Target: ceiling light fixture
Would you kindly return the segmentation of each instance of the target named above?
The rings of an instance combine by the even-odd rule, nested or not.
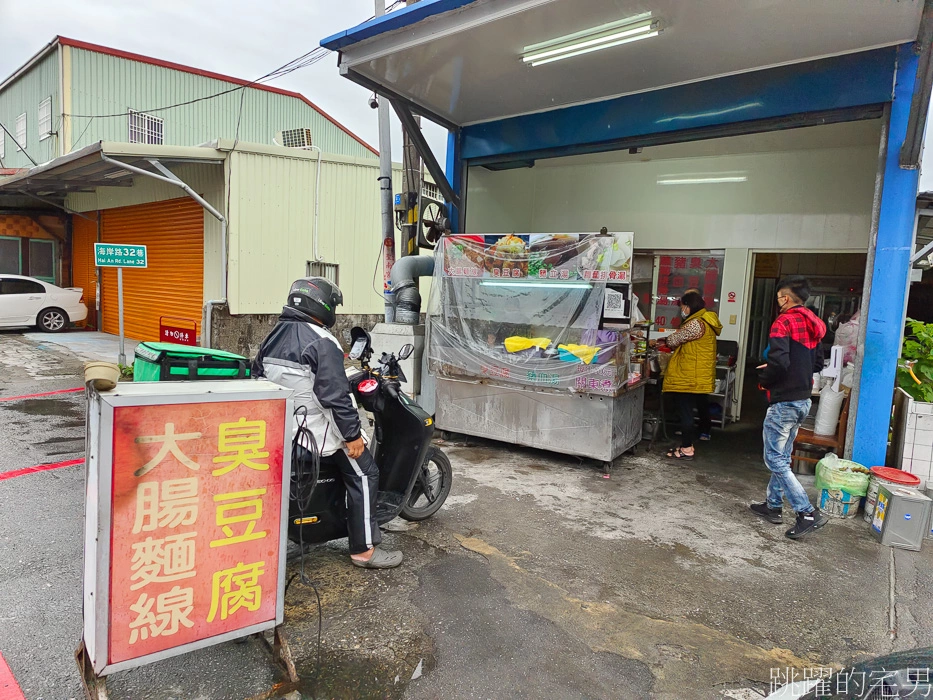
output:
[[[605,24],[586,30],[563,36],[544,42],[524,47],[522,57],[523,62],[536,66],[656,36],[661,32],[660,22],[652,17],[650,11],[619,21]]]
[[[743,173],[713,173],[709,174],[696,174],[664,175],[657,177],[657,185],[678,185],[701,184],[715,184],[738,183],[746,182],[748,179],[747,175]]]

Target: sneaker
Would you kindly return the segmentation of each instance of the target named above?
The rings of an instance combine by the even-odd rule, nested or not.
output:
[[[793,539],[799,539],[811,532],[823,527],[828,521],[828,517],[823,514],[819,508],[815,508],[811,513],[802,514],[798,513],[796,517],[796,522],[794,526],[785,533],[788,538]]]
[[[750,510],[754,513],[774,524],[782,524],[782,508],[772,508],[768,506],[767,502],[755,503],[750,505]]]
[[[711,437],[710,433],[701,433],[699,436],[699,440],[704,441],[710,441]]]

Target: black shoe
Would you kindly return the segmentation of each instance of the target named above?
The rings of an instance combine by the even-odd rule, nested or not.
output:
[[[768,506],[767,502],[755,503],[750,505],[750,510],[754,513],[774,524],[782,524],[782,508],[772,508]]]
[[[828,517],[823,514],[819,508],[815,508],[811,513],[802,514],[798,513],[796,517],[796,522],[794,526],[785,533],[788,538],[793,539],[799,539],[811,532],[823,527],[828,521]]]

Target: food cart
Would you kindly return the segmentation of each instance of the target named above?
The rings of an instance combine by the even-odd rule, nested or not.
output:
[[[630,233],[603,233],[595,234],[450,235],[443,237],[436,249],[435,271],[428,311],[427,365],[436,380],[436,425],[443,430],[601,460],[604,466],[640,441],[645,380],[642,365],[630,363],[631,345],[629,326],[632,307],[630,280],[634,236]]]

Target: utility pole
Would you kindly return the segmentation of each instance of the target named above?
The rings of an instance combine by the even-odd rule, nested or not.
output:
[[[403,167],[402,204],[404,208],[400,256],[414,255],[418,254],[418,229],[420,224],[422,180],[422,163],[416,147],[407,132],[403,131]],[[406,0],[407,7],[414,4],[420,0]],[[421,117],[416,115],[415,120],[420,129]]]
[[[383,258],[384,282],[384,304],[385,322],[392,323],[395,317],[394,294],[389,285],[389,275],[395,260],[396,250],[395,246],[393,200],[392,193],[392,160],[391,137],[390,106],[387,99],[382,98],[378,100],[378,111],[380,176],[379,177],[381,200],[381,242]],[[375,0],[375,16],[385,15],[385,0]]]

